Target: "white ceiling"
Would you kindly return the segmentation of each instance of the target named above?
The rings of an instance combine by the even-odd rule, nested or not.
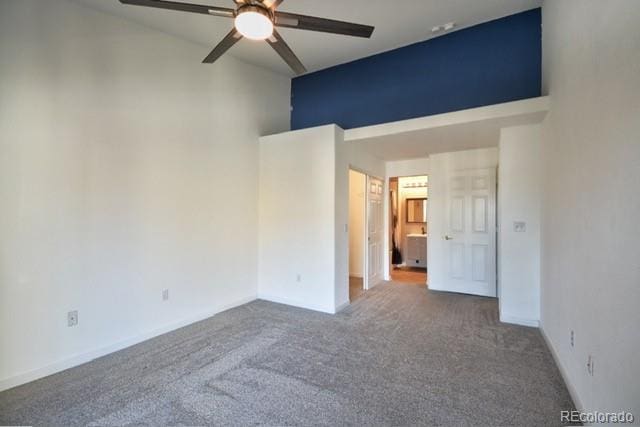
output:
[[[545,113],[533,113],[518,117],[506,119],[492,119],[469,123],[462,123],[448,126],[379,137],[353,142],[360,145],[373,156],[386,161],[402,160],[427,157],[433,154],[474,149],[494,147],[498,146],[500,135],[500,130],[505,127],[524,125],[542,122]]]
[[[279,30],[288,43],[311,72],[410,44],[432,38],[431,28],[454,20],[460,29],[540,6],[543,0],[318,0],[285,0],[279,9],[284,11],[373,25],[376,29],[371,40],[283,28]],[[144,25],[202,45],[202,58],[206,56],[213,47],[228,33],[232,26],[231,19],[143,7],[123,5],[117,0],[74,0],[108,13],[126,18]],[[243,40],[231,49],[229,53],[244,61],[265,67],[277,72],[288,75],[293,75],[276,53],[266,43]],[[191,0],[188,2],[218,6],[234,7],[233,0]]]

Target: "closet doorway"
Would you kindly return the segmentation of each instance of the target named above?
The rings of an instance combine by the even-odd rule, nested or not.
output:
[[[349,174],[349,291],[350,301],[357,299],[367,290],[382,282],[384,278],[384,210],[383,206],[384,196],[384,180],[350,169]]]
[[[366,215],[366,175],[354,170],[349,170],[349,223],[348,227],[349,237],[349,298],[351,302],[360,297],[364,292],[365,257],[366,249],[365,237]]]

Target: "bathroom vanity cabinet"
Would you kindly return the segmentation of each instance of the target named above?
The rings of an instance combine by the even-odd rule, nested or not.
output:
[[[406,240],[406,246],[407,250],[406,259],[406,267],[416,267],[427,268],[427,234],[408,234]]]

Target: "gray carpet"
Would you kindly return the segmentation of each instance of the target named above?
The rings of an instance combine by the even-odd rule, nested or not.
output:
[[[385,284],[366,293],[340,314],[333,316],[261,301],[257,301],[67,371],[0,393],[0,424],[93,425],[389,425],[559,425],[559,411],[573,408],[570,396],[537,329],[499,324],[495,299],[431,292],[417,285]]]

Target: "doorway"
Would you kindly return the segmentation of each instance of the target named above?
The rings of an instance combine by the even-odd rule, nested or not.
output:
[[[389,201],[390,211],[389,226],[389,242],[391,242],[390,271],[391,281],[395,283],[406,283],[425,286],[428,279],[427,271],[428,207],[428,175],[397,177],[390,178]]]
[[[364,293],[365,261],[366,246],[365,239],[366,213],[366,183],[367,179],[366,175],[360,172],[350,169],[349,172],[349,223],[348,227],[349,235],[349,297],[350,301],[354,301]]]

